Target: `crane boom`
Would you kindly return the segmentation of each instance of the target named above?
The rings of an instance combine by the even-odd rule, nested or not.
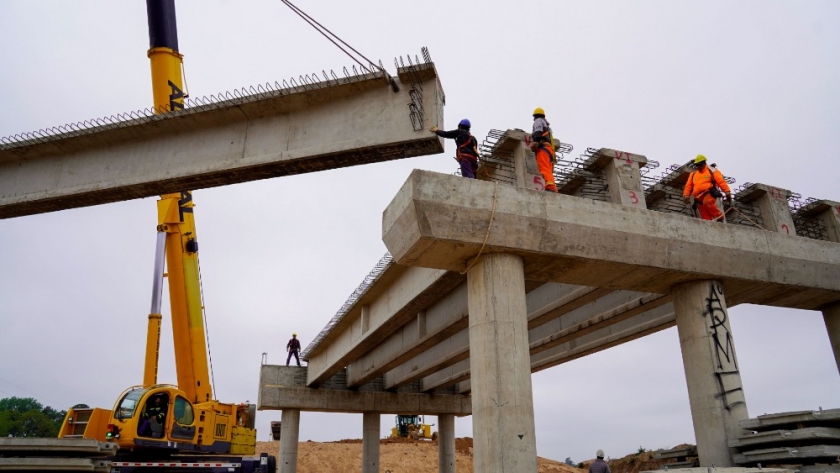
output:
[[[158,202],[158,232],[165,234],[165,251],[167,263],[176,370],[179,388],[183,390],[191,402],[206,402],[212,399],[212,387],[209,373],[198,264],[198,252],[191,191],[163,195]],[[150,60],[154,103],[156,114],[183,109],[182,63],[183,57],[178,50],[177,29],[174,0],[147,0],[147,8],[150,44],[148,55]],[[149,318],[144,373],[144,386],[154,385],[157,381],[158,351],[161,315],[153,305]]]

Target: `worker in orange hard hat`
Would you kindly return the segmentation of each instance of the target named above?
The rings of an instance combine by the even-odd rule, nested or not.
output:
[[[713,169],[707,165],[707,160],[704,155],[698,154],[694,161],[695,170],[690,174],[683,191],[684,202],[689,203],[693,195],[696,207],[699,211],[702,219],[709,220],[720,220],[723,215],[717,205],[717,199],[725,195],[728,205],[732,206],[732,198],[730,189],[720,171]]]
[[[545,117],[545,111],[539,107],[534,110],[533,115],[534,120],[533,125],[530,148],[535,154],[538,168],[545,182],[545,191],[558,192],[554,180],[553,168],[556,158],[552,133],[550,126]]]
[[[288,366],[290,362],[292,356],[294,355],[297,363],[297,366],[301,366],[299,357],[299,353],[301,349],[301,346],[296,333],[292,333],[292,337],[287,344],[286,348],[288,353],[287,357],[286,366]]]

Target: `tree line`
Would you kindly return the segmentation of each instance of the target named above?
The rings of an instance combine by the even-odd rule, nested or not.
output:
[[[0,399],[0,437],[57,437],[66,413],[65,409],[60,411],[48,406],[44,406],[34,398],[25,398],[11,397]],[[79,404],[73,408],[88,408],[83,404]]]

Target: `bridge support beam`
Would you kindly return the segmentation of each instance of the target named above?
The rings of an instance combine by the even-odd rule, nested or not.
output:
[[[279,473],[296,473],[297,469],[300,416],[300,410],[294,409],[283,409],[281,417],[281,431],[279,463]]]
[[[531,379],[523,262],[521,257],[508,254],[489,254],[482,257],[468,272],[468,293],[471,379],[473,389],[472,402],[474,445],[474,471],[489,472],[537,472],[537,466],[533,399]]]
[[[365,412],[363,415],[363,434],[362,457],[362,473],[380,473],[380,443],[379,439],[380,429],[380,414],[375,412]]]
[[[739,438],[743,432],[737,422],[749,418],[722,286],[717,280],[682,283],[674,288],[673,294],[675,311],[699,459],[701,467],[736,467],[728,442]]]
[[[438,447],[439,451],[438,468],[439,473],[456,473],[455,429],[454,428],[455,419],[454,415],[448,414],[438,416]]]

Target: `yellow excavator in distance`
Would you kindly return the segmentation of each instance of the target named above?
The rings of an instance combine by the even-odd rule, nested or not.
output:
[[[397,438],[426,439],[433,440],[437,439],[438,432],[431,432],[431,427],[435,424],[425,424],[420,415],[397,415],[395,418],[395,425],[391,430],[391,438]]]
[[[198,247],[191,191],[162,195],[157,204],[158,219],[152,306],[148,324],[143,384],[126,389],[118,398],[113,408],[69,409],[59,434],[59,438],[85,438],[117,443],[123,455],[142,454],[146,458],[154,457],[156,451],[163,456],[175,453],[253,455],[255,451],[256,432],[254,428],[255,406],[250,404],[227,404],[214,399],[209,373],[198,260]],[[174,0],[147,0],[150,46],[148,51],[151,67],[155,110],[160,113],[184,109],[182,57],[178,50]],[[161,322],[161,304],[163,277],[168,277],[175,358],[178,386],[157,383]],[[164,258],[169,272],[164,275]]]

